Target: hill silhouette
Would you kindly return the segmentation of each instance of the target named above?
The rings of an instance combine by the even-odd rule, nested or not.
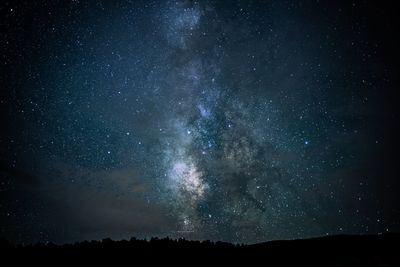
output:
[[[183,239],[155,238],[148,240],[143,240],[132,238],[130,240],[114,241],[108,238],[100,241],[85,241],[72,244],[56,245],[52,243],[40,243],[33,245],[15,245],[3,239],[0,243],[1,252],[5,256],[12,256],[17,259],[57,259],[57,261],[70,260],[76,256],[93,261],[108,259],[120,260],[125,259],[141,259],[166,261],[174,259],[182,259],[182,256],[190,258],[196,263],[209,258],[216,259],[222,259],[226,262],[240,260],[245,260],[249,262],[257,260],[269,264],[277,264],[301,266],[400,266],[400,257],[397,251],[400,246],[400,233],[386,233],[379,235],[342,235],[305,239],[273,241],[249,245],[207,241],[191,241]]]

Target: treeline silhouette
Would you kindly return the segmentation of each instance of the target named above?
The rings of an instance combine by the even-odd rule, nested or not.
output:
[[[114,241],[109,238],[98,241],[85,241],[72,244],[57,245],[52,243],[38,243],[34,245],[15,245],[3,239],[0,243],[0,251],[6,255],[21,255],[38,256],[43,260],[43,256],[61,259],[67,259],[69,255],[77,256],[99,260],[106,257],[115,259],[132,258],[136,259],[165,260],[176,258],[189,257],[196,261],[201,261],[209,257],[222,259],[226,262],[246,259],[246,261],[262,260],[263,263],[291,264],[297,266],[400,266],[400,233],[386,233],[379,235],[346,235],[330,236],[307,239],[273,241],[249,245],[241,244],[234,244],[223,242],[199,241],[165,238],[153,238],[149,240],[132,238],[128,240]]]
[[[15,245],[2,238],[0,248],[5,249],[12,249],[24,251],[35,250],[68,250],[91,249],[156,249],[160,248],[167,249],[210,249],[231,250],[237,248],[247,246],[243,244],[235,244],[219,241],[215,242],[207,240],[203,241],[189,240],[183,239],[185,238],[172,239],[168,237],[160,239],[161,238],[154,237],[148,240],[146,239],[139,239],[132,237],[129,241],[125,240],[115,241],[109,238],[106,238],[99,241],[97,240],[77,242],[73,244],[69,244],[57,245],[51,242],[45,242],[47,243],[40,242],[36,244],[22,245]]]

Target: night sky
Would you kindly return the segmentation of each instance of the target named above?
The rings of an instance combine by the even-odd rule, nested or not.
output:
[[[367,234],[400,231],[399,146],[399,104],[396,92],[399,82],[398,29],[394,7],[377,1],[188,1],[2,1],[0,5],[0,236],[19,243],[44,242],[50,241],[60,243],[109,237],[116,239],[166,237],[251,243],[277,239],[288,239],[339,234]]]

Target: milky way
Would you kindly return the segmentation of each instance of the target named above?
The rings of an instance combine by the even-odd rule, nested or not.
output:
[[[75,1],[56,4],[44,1],[37,6],[2,4],[8,30],[2,36],[5,41],[2,82],[7,90],[1,100],[2,112],[7,117],[2,125],[15,125],[1,134],[1,234],[18,242],[52,241],[65,242],[86,239],[164,236],[251,243],[274,239],[295,238],[346,233],[370,233],[400,230],[394,166],[397,160],[392,149],[396,134],[390,129],[398,117],[389,99],[395,86],[395,75],[391,64],[386,60],[385,33],[373,29],[371,25],[388,26],[376,17],[367,4],[352,3],[340,4],[312,2],[256,1],[122,1],[111,4],[104,1]]]

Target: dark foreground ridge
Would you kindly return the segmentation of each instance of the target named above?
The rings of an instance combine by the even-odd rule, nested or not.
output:
[[[400,255],[398,251],[400,247],[400,233],[386,233],[379,235],[346,235],[330,236],[308,239],[273,241],[251,245],[235,245],[230,243],[205,241],[190,241],[182,239],[175,240],[167,238],[161,239],[153,238],[148,241],[135,239],[118,241],[107,239],[100,241],[84,241],[73,244],[57,245],[50,243],[24,246],[18,245],[16,246],[4,240],[0,243],[1,253],[6,256],[29,256],[21,259],[32,259],[36,257],[48,259],[52,257],[62,260],[71,260],[77,256],[92,260],[99,260],[107,258],[111,258],[120,260],[124,258],[137,259],[145,259],[149,261],[181,259],[188,256],[197,262],[210,258],[219,258],[225,261],[232,261],[245,259],[250,261],[259,260],[266,264],[273,263],[315,266],[400,266]]]

